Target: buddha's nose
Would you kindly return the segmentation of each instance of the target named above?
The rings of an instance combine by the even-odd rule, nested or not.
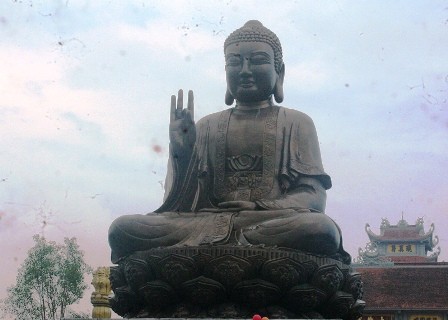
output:
[[[249,75],[251,74],[250,65],[250,60],[248,58],[244,58],[242,62],[242,67],[240,73],[240,75]]]

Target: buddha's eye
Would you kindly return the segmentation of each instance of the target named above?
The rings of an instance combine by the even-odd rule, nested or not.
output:
[[[271,64],[271,61],[269,57],[265,55],[261,54],[257,54],[253,56],[250,59],[251,64],[255,65],[270,64]]]
[[[226,58],[226,65],[229,66],[240,66],[241,64],[241,57],[239,56],[234,55]]]

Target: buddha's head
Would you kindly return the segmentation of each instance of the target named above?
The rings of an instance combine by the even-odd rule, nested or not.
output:
[[[280,103],[283,99],[283,83],[285,68],[283,61],[281,44],[277,36],[271,31],[262,25],[259,21],[252,20],[247,22],[244,26],[230,34],[224,44],[224,49],[226,65],[225,68],[226,72],[227,86],[225,101],[227,105],[232,105],[234,99],[242,103],[248,103],[259,102],[270,99],[273,94],[276,101]]]

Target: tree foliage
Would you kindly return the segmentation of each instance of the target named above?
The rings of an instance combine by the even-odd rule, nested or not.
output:
[[[58,244],[52,241],[48,241],[43,237],[37,235],[33,237],[35,244],[29,251],[27,257],[19,269],[15,285],[9,288],[7,297],[3,304],[4,311],[15,316],[17,320],[27,319],[54,320],[64,318],[68,306],[80,300],[87,285],[84,280],[84,273],[91,273],[91,269],[84,261],[84,256],[77,243],[75,238],[64,238],[64,244]]]

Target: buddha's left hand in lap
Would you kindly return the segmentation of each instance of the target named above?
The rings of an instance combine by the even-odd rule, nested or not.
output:
[[[225,201],[227,202],[222,202],[218,204],[218,208],[205,208],[200,210],[200,212],[237,212],[245,210],[255,210],[259,208],[255,202],[249,201]]]

